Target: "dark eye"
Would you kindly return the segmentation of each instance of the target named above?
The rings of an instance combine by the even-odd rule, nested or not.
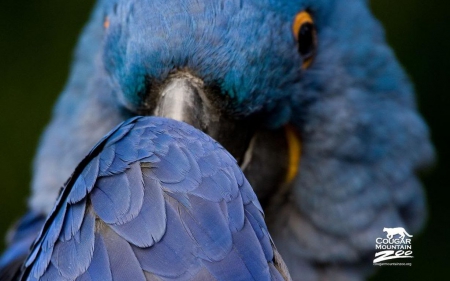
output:
[[[302,57],[303,61],[302,68],[306,69],[310,66],[316,53],[317,43],[317,35],[315,25],[310,13],[303,11],[296,15],[293,26],[293,32],[294,36],[297,41],[298,45],[298,52]]]

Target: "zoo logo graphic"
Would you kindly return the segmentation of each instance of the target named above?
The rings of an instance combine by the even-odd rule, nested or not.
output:
[[[409,237],[413,237],[412,235],[408,234],[404,228],[400,227],[396,228],[385,228],[384,227],[383,232],[387,232],[387,238],[392,239],[394,235],[398,234],[400,235],[400,239],[402,239],[406,236],[405,235]]]
[[[380,262],[388,260],[395,259],[413,258],[412,253],[411,239],[405,238],[406,237],[413,237],[413,235],[410,235],[403,227],[389,228],[384,227],[383,232],[386,232],[386,238],[382,238],[380,237],[376,238],[375,250],[382,250],[375,253],[375,258],[373,261],[374,265],[392,265],[390,264],[380,264]],[[401,264],[394,264],[397,265],[412,265],[410,264]]]

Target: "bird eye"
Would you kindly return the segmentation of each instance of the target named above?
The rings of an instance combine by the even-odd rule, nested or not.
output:
[[[302,56],[303,60],[302,68],[305,69],[309,67],[314,57],[316,52],[317,42],[317,38],[316,29],[311,14],[306,11],[302,11],[296,15],[293,26],[293,32],[294,36],[297,41],[298,45],[298,53]]]

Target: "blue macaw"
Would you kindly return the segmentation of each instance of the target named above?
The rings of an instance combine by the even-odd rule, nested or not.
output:
[[[433,152],[427,127],[417,111],[411,84],[385,41],[382,28],[370,12],[366,0],[237,0],[233,1],[197,0],[99,0],[78,45],[69,82],[58,101],[51,121],[42,138],[35,161],[30,206],[31,214],[18,225],[19,230],[38,229],[39,221],[51,212],[62,185],[95,143],[118,123],[137,115],[157,115],[186,122],[205,132],[223,145],[237,160],[255,191],[265,211],[268,228],[294,280],[362,280],[371,273],[375,238],[381,235],[384,227],[404,227],[410,233],[417,233],[423,225],[426,215],[424,192],[415,172],[432,162]],[[27,244],[18,231],[11,235],[11,249]]]

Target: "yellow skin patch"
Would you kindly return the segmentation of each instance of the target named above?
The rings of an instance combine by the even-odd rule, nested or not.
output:
[[[298,36],[301,26],[307,23],[314,24],[314,22],[311,16],[308,12],[304,11],[302,11],[296,15],[292,29],[295,38],[298,42]]]
[[[105,29],[109,28],[110,24],[109,18],[107,16],[104,21],[103,26]]]
[[[297,42],[299,39],[299,34],[300,30],[303,25],[308,23],[314,25],[314,22],[310,14],[311,13],[305,12],[307,11],[302,11],[296,15],[292,28],[292,31],[294,36]],[[312,59],[308,59],[303,62],[302,67],[303,69],[307,69],[311,64],[313,60]],[[314,37],[316,37],[315,34],[315,30],[314,33]]]
[[[288,125],[285,128],[286,139],[288,144],[288,150],[289,158],[288,167],[285,179],[285,184],[290,184],[295,178],[298,172],[300,162],[301,154],[301,142],[297,132],[292,126]]]

